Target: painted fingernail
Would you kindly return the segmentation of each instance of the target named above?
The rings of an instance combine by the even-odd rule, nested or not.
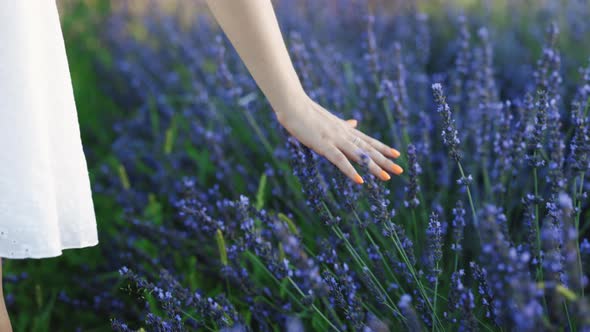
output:
[[[354,178],[355,182],[357,182],[359,184],[363,184],[364,182],[364,181],[359,174],[356,174],[355,176],[355,180]]]
[[[349,119],[351,120],[346,120],[350,125],[355,126],[357,125],[357,120],[353,119]]]
[[[400,152],[398,150],[391,148],[391,152],[394,158],[398,158],[400,156]]]
[[[389,180],[391,179],[390,175],[386,172],[382,170],[381,173],[381,178],[384,180]]]
[[[399,175],[403,173],[403,169],[398,165],[397,164],[393,164],[392,168],[393,172],[397,175]]]

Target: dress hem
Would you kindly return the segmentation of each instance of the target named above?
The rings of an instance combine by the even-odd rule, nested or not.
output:
[[[78,249],[96,246],[100,242],[97,240],[92,241],[83,242],[76,244],[67,245],[63,245],[59,251],[35,253],[31,253],[24,255],[8,255],[0,252],[0,258],[11,259],[26,259],[30,258],[35,259],[49,258],[58,257],[63,254],[63,250],[74,249]]]

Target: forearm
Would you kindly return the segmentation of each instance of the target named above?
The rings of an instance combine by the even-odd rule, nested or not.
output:
[[[276,112],[287,108],[288,101],[305,93],[291,61],[285,44],[270,0],[207,0],[210,9],[217,21],[232,44],[254,79]]]

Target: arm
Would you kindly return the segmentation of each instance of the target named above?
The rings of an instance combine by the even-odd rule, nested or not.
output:
[[[390,176],[384,169],[398,175],[403,173],[403,169],[384,156],[399,158],[399,152],[355,129],[355,124],[350,124],[337,117],[309,98],[303,88],[293,66],[287,50],[270,0],[207,0],[210,9],[217,21],[273,108],[281,125],[301,143],[328,159],[353,181],[363,183],[362,179],[348,159],[361,163],[360,150],[365,151],[369,157],[369,171],[383,180],[389,180]]]
[[[303,96],[305,93],[293,66],[287,50],[270,0],[207,0],[210,9],[219,24],[253,77],[257,84],[263,92],[276,112],[285,109],[284,102]]]

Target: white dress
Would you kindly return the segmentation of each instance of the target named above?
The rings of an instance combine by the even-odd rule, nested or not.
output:
[[[87,166],[83,149],[69,70],[57,8],[55,0],[0,0],[0,258],[40,258],[60,256],[63,249],[88,247],[98,244],[97,228]]]

